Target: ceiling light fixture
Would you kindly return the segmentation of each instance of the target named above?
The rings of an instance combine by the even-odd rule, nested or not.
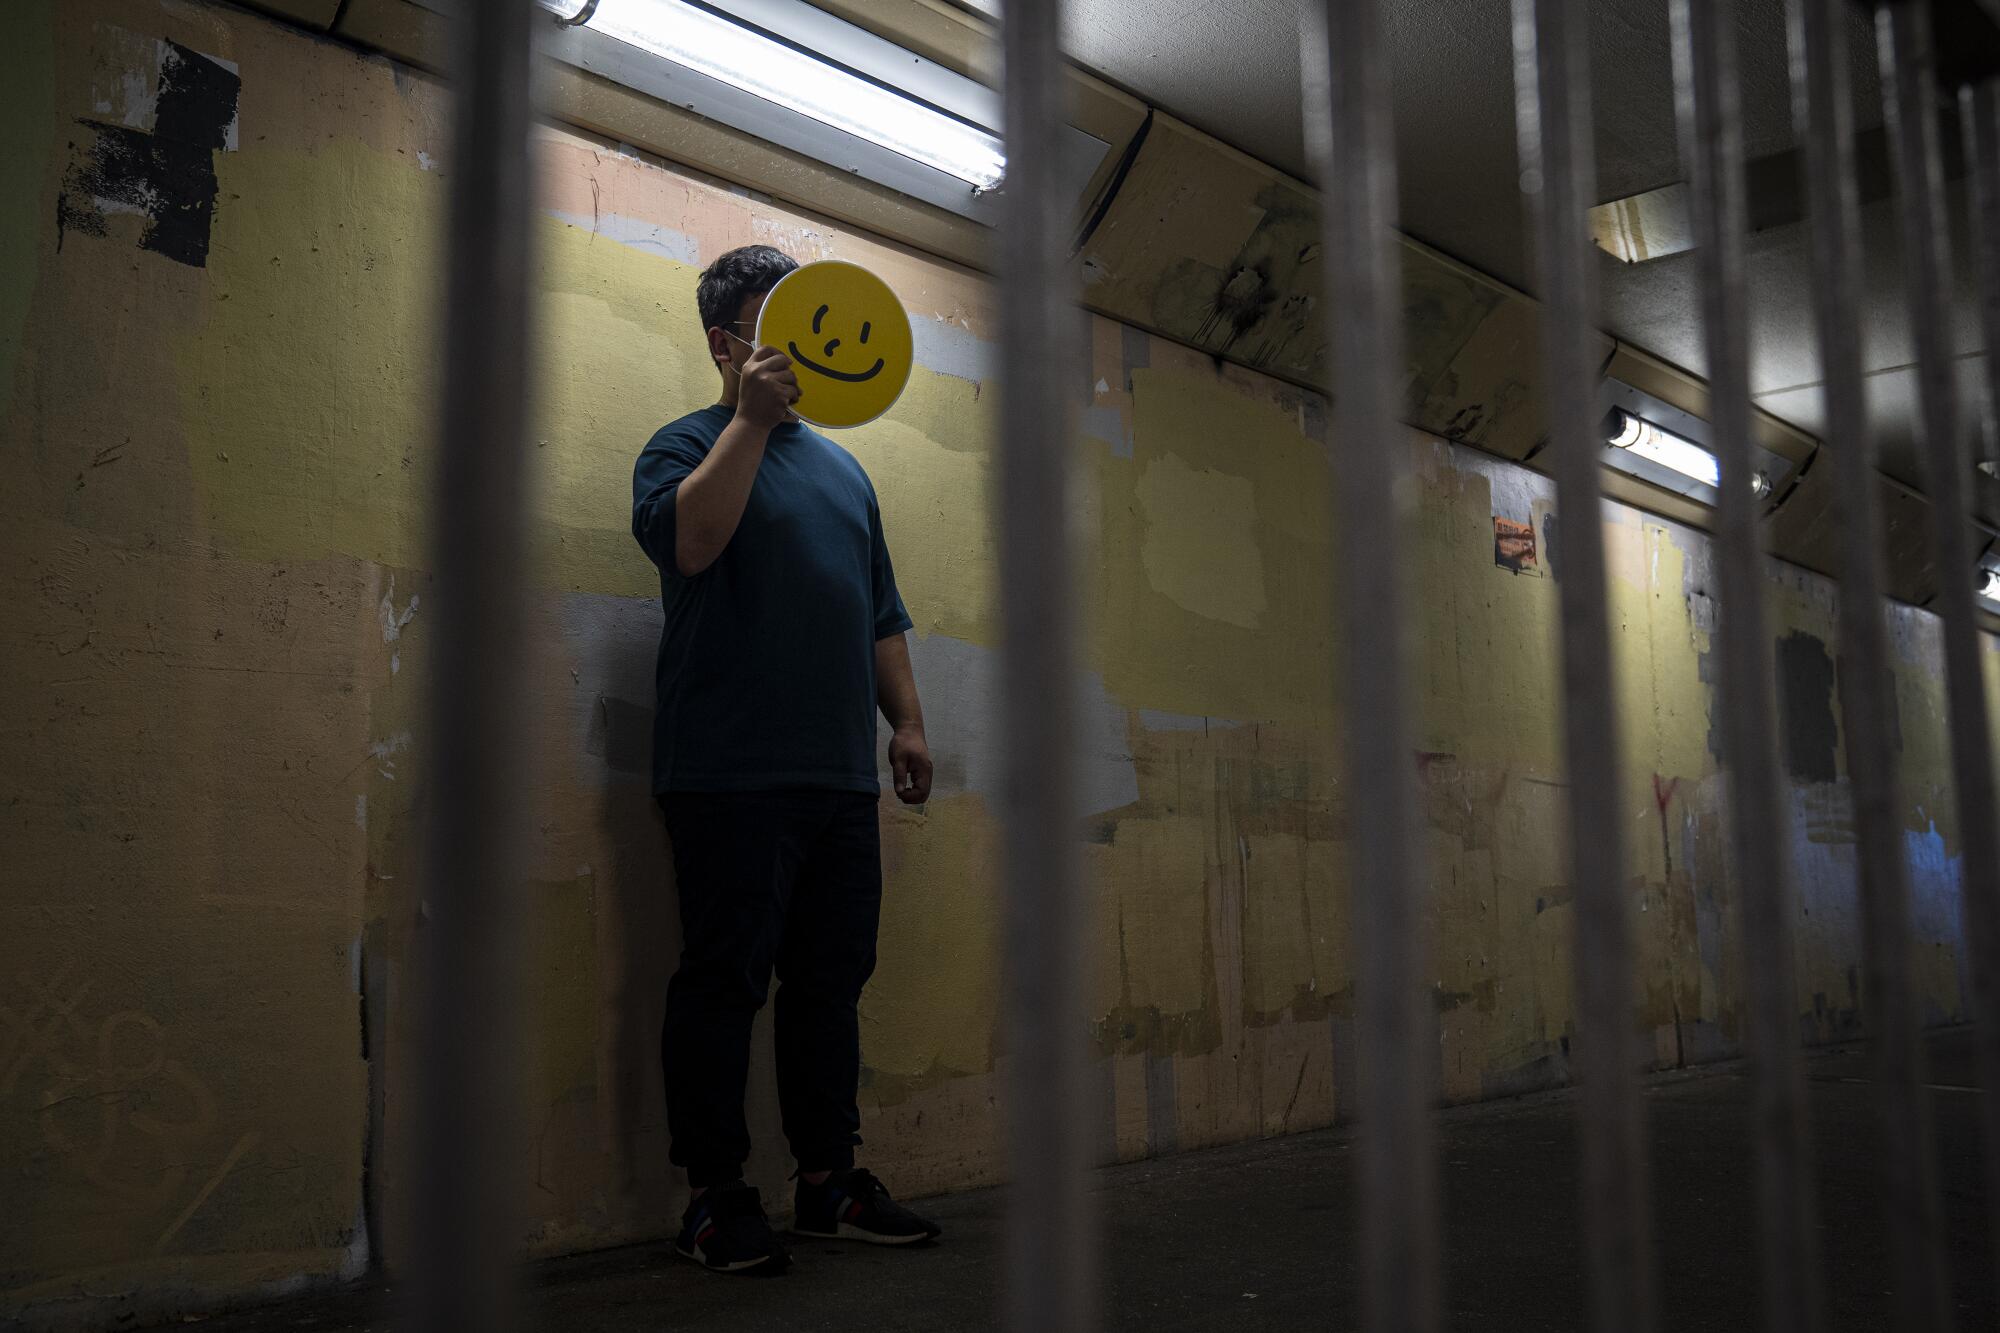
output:
[[[1003,179],[1005,162],[1000,138],[982,128],[741,23],[681,0],[538,0],[565,24],[600,33],[962,180],[977,194],[995,189]]]
[[[1978,596],[1989,601],[2000,603],[2000,570],[1986,568],[1979,570],[1976,591]]]
[[[1719,465],[1715,455],[1689,440],[1674,434],[1621,409],[1615,409],[1607,426],[1607,443],[1615,448],[1627,450],[1636,457],[1644,458],[1688,478],[1712,487],[1720,486]]]

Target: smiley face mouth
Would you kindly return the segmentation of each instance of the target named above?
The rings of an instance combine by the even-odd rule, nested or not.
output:
[[[787,350],[792,360],[819,374],[844,382],[863,382],[873,378],[885,367],[885,361],[880,358],[868,370],[861,372],[844,372],[820,364],[803,355],[795,341],[788,341]]]

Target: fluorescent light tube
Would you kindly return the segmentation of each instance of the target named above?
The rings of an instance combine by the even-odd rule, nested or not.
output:
[[[1617,415],[1616,428],[1607,440],[1609,444],[1712,487],[1720,486],[1719,465],[1715,456],[1691,441],[1666,431],[1627,412],[1619,411]]]
[[[980,192],[997,187],[1004,176],[1004,155],[999,137],[909,97],[684,0],[598,0],[593,6],[570,0],[541,0],[542,5],[565,19],[725,83],[963,180]]]

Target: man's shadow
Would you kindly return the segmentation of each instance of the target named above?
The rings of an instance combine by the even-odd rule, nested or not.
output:
[[[598,947],[600,1116],[607,1131],[609,1190],[615,1197],[628,1192],[631,1223],[655,1218],[654,1234],[671,1234],[689,1197],[685,1175],[669,1163],[660,1041],[667,985],[678,963],[681,941],[677,896],[664,821],[651,789],[654,676],[661,612],[656,600],[592,598],[578,683],[588,687],[589,715],[582,770],[597,781],[600,851],[595,885]],[[770,1008],[767,1003],[755,1026],[745,1107],[754,1146],[746,1177],[761,1188],[773,1213],[790,1205],[786,1180],[793,1167],[779,1131]]]

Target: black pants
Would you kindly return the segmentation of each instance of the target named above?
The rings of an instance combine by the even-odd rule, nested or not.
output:
[[[856,1093],[859,1070],[858,998],[875,965],[881,886],[877,797],[831,790],[733,794],[669,794],[661,797],[678,879],[683,945],[679,967],[669,986],[662,1043],[671,1158],[698,1188],[739,1178],[752,1147],[743,1108],[753,1019],[766,1000],[774,967],[780,982],[774,1015],[778,1087],[784,1133],[801,1172],[849,1168],[860,1137]]]

